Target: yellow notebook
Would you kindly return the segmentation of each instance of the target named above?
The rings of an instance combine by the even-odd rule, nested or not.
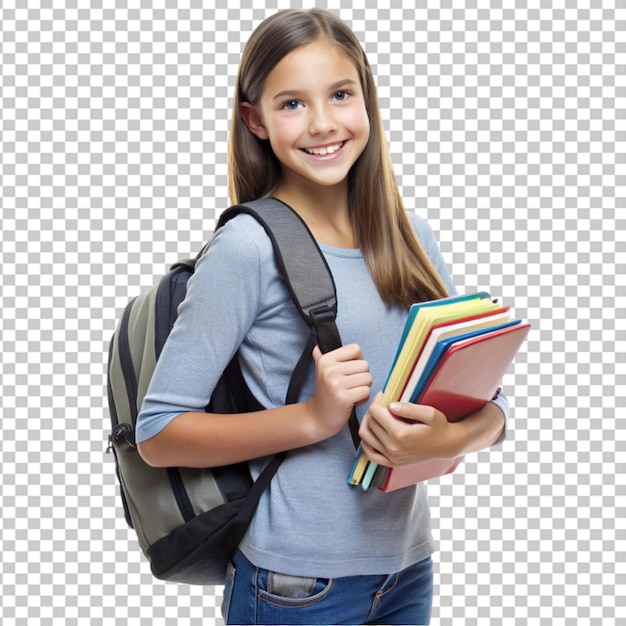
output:
[[[492,311],[499,309],[500,305],[488,298],[477,298],[468,300],[452,301],[448,304],[430,307],[420,307],[407,334],[386,384],[383,397],[383,407],[394,401],[399,400],[408,378],[432,327],[436,325],[472,315]]]

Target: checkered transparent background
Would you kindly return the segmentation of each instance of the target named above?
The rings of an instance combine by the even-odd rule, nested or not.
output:
[[[506,379],[506,390],[514,407],[508,440],[501,448],[469,457],[457,474],[432,485],[430,495],[437,538],[435,624],[613,624],[626,615],[625,510],[625,417],[625,304],[624,11],[608,2],[470,1],[347,1],[327,3],[355,28],[374,68],[398,178],[408,207],[430,220],[461,291],[486,288],[534,324],[532,334]],[[125,303],[177,259],[197,250],[226,203],[226,146],[231,94],[241,47],[255,25],[277,9],[301,4],[270,1],[260,10],[254,1],[152,3],[3,0],[0,12],[1,89],[2,325],[2,575],[1,624],[220,624],[221,588],[186,587],[154,581],[121,514],[112,457],[105,454],[108,418],[105,394],[105,356],[110,335]]]

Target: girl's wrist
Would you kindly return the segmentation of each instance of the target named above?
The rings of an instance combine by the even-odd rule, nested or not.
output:
[[[448,449],[448,458],[452,459],[463,455],[463,450],[466,448],[469,436],[468,430],[462,421],[451,423],[449,431],[450,433],[449,443],[447,447]]]
[[[312,398],[303,403],[303,436],[307,443],[306,445],[311,445],[329,438],[333,434],[329,434],[326,426],[323,421],[318,418],[313,398]]]
[[[460,456],[485,449],[494,444],[501,432],[505,422],[504,413],[495,403],[489,402],[486,406],[462,420],[450,425],[455,427],[455,442],[451,446],[457,450],[455,456]]]
[[[330,419],[330,414],[327,408],[317,405],[314,397],[303,403],[304,409],[302,413],[303,427],[303,435],[306,440],[308,445],[318,443],[336,435],[347,425],[350,413],[345,417],[341,417],[338,413],[334,418]]]

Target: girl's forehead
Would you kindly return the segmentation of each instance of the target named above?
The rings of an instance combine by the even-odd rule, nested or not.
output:
[[[291,51],[277,63],[267,76],[264,87],[267,94],[284,89],[290,83],[313,87],[331,84],[343,80],[351,80],[359,83],[359,71],[353,59],[341,47],[325,39],[311,42]]]

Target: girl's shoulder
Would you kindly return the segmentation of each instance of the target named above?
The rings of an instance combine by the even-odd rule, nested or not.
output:
[[[193,282],[229,280],[240,283],[243,276],[247,277],[258,282],[264,277],[269,278],[277,272],[271,240],[262,227],[255,219],[248,215],[240,214],[230,220],[214,232],[196,265],[195,275],[199,276]]]
[[[248,214],[239,214],[228,221],[214,233],[208,248],[218,248],[223,255],[229,251],[239,256],[243,255],[248,256],[253,255],[262,260],[266,260],[273,255],[272,243],[267,233],[258,221]]]

